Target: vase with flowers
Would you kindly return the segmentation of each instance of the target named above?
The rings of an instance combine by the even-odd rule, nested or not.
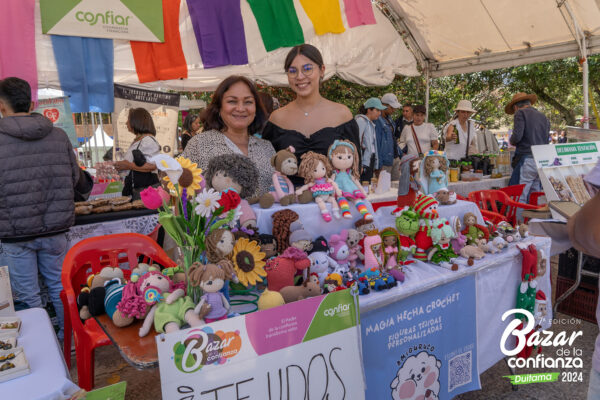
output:
[[[150,187],[141,192],[141,200],[147,208],[159,210],[159,222],[168,234],[178,246],[182,253],[186,275],[187,293],[195,302],[199,301],[201,294],[199,287],[193,287],[188,277],[192,264],[198,261],[206,264],[206,238],[213,231],[224,228],[234,228],[241,214],[240,207],[241,198],[234,192],[220,193],[212,189],[207,189],[201,169],[194,163],[183,157],[174,158],[164,154],[159,154],[151,159],[158,169],[167,175],[163,178],[169,192],[165,191],[162,187],[156,188]]]

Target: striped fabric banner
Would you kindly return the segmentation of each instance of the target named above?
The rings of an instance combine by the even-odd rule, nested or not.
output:
[[[57,67],[62,90],[68,95],[73,113],[86,112],[101,112],[108,113],[113,111],[114,105],[114,88],[113,83],[114,63],[113,40],[109,39],[88,38],[67,36],[58,36],[52,35],[51,38]]]
[[[164,43],[160,43],[133,41],[130,42],[138,77],[140,83],[174,79],[187,78],[188,73],[186,60],[183,52],[179,28],[180,0],[163,0]]]
[[[25,80],[30,84],[32,91],[32,100],[37,101],[37,89],[38,85],[36,56],[35,45],[35,20],[34,16],[35,8],[35,0],[2,0],[0,7],[0,79],[8,77],[17,77]]]

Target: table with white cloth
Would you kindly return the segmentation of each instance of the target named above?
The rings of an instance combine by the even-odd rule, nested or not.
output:
[[[518,287],[521,280],[522,257],[516,246],[511,244],[508,248],[497,254],[487,254],[483,259],[476,261],[472,267],[468,267],[466,259],[460,258],[456,261],[459,266],[458,271],[453,271],[431,264],[418,261],[406,267],[406,281],[391,289],[366,295],[359,297],[361,315],[392,303],[399,302],[408,297],[454,281],[467,275],[474,274],[476,284],[477,335],[478,347],[485,350],[478,351],[479,373],[483,372],[504,357],[499,346],[501,336],[509,321],[502,322],[501,316],[506,311],[515,307]],[[353,219],[334,221],[327,223],[322,220],[317,204],[287,206],[298,213],[306,231],[314,237],[321,235],[327,237],[344,229],[354,228],[353,221],[361,217],[356,210],[352,210]],[[483,224],[483,219],[479,210],[474,203],[466,201],[458,201],[455,205],[441,206],[437,209],[441,217],[458,216],[461,220],[466,212],[473,212],[477,217],[478,223]],[[259,231],[263,233],[271,232],[272,226],[271,214],[285,207],[276,206],[265,210],[255,207]],[[391,213],[396,206],[382,206],[374,214],[375,225],[380,229],[395,225],[395,218]],[[551,239],[546,237],[537,237],[531,236],[518,243],[523,244],[533,243],[550,255]],[[538,288],[545,292],[547,299],[551,299],[550,268],[548,259],[546,276],[540,278]],[[550,303],[546,320],[545,328],[549,328],[552,317]]]
[[[17,340],[17,345],[22,347],[31,369],[31,373],[5,382],[0,383],[0,398],[5,399],[68,399],[81,389],[70,380],[70,376],[65,363],[62,352],[47,313],[43,308],[34,308],[16,312],[22,323],[20,334]]]

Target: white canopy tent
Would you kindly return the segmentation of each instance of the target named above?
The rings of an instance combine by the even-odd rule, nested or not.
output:
[[[312,44],[319,48],[323,54],[326,66],[326,79],[336,74],[346,80],[369,86],[388,85],[397,74],[409,76],[419,75],[416,61],[389,20],[374,6],[377,25],[358,26],[349,30],[343,8],[344,2],[340,1],[344,23],[347,29],[343,34],[327,34],[317,37],[312,24],[298,0],[294,0],[295,8],[304,34],[305,42]],[[139,84],[132,53],[129,42],[124,40],[114,40],[114,82],[132,86],[183,91],[196,90],[213,90],[226,77],[233,74],[240,74],[267,85],[280,86],[287,86],[287,78],[283,70],[284,60],[290,48],[281,48],[267,53],[262,40],[256,20],[246,0],[240,1],[245,33],[249,65],[232,66],[204,69],[185,0],[182,0],[180,12],[180,31],[184,53],[188,66],[188,79],[163,81]],[[36,0],[36,48],[38,68],[38,79],[40,88],[61,88],[50,37],[41,33],[41,18],[39,8],[39,0]]]
[[[600,0],[457,0],[453,1],[409,0],[377,0],[388,17],[404,35],[423,70],[428,76],[435,77],[507,67],[570,57],[578,57],[583,61],[591,54],[600,52]],[[584,117],[587,122],[588,114],[587,60],[582,63],[583,73]]]

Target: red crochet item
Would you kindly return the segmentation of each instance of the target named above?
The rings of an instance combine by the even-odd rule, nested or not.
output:
[[[310,267],[311,261],[304,252],[294,247],[290,247],[280,256],[268,261],[265,270],[267,274],[268,289],[272,291],[278,291],[284,287],[294,285],[294,278],[297,272]]]
[[[523,258],[522,265],[521,280],[524,281],[528,280],[530,281],[537,277],[537,250],[534,244],[530,244],[529,247],[525,248],[518,246]]]

